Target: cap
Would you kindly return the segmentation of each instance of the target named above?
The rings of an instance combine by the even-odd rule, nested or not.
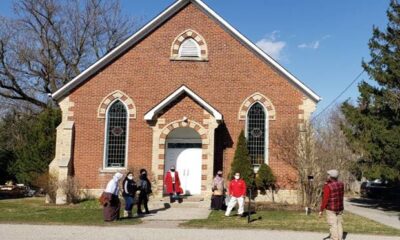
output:
[[[330,169],[332,170],[328,170],[327,172],[329,176],[334,178],[338,178],[339,174],[339,171],[335,169]]]

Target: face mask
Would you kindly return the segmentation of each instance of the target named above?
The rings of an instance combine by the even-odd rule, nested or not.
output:
[[[132,177],[131,175],[127,177],[130,181],[131,180],[133,179],[133,175]]]
[[[240,176],[236,176],[234,177],[236,180],[240,179]]]
[[[142,176],[146,176],[148,174],[146,173],[142,173]]]
[[[218,174],[219,177],[222,177],[222,174]]]
[[[172,172],[176,171],[174,170],[176,169],[171,169]]]

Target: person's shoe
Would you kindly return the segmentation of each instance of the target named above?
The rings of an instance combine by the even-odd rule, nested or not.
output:
[[[131,218],[133,217],[132,211],[128,211],[128,216],[126,217]]]
[[[143,215],[143,212],[142,211],[138,211],[137,214],[139,215]]]
[[[125,210],[124,209],[123,216],[124,217],[126,218],[129,217],[129,212]]]

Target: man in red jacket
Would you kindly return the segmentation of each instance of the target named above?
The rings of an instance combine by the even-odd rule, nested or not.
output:
[[[344,184],[338,180],[339,173],[338,170],[333,169],[328,171],[328,179],[324,186],[323,193],[323,198],[319,214],[321,217],[324,210],[326,210],[327,216],[327,221],[330,227],[330,239],[335,240],[342,240],[343,234],[342,220],[342,216],[344,208],[343,206],[344,190]]]
[[[230,200],[226,211],[225,216],[229,216],[232,210],[236,205],[237,202],[239,206],[238,211],[238,215],[241,217],[244,211],[244,198],[246,194],[246,184],[244,180],[240,179],[240,173],[235,173],[234,179],[230,182],[229,189]]]

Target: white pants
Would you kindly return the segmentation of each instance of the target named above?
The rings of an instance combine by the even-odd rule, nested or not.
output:
[[[237,198],[233,196],[231,196],[230,201],[229,201],[225,215],[225,216],[229,216],[233,208],[234,208],[236,204],[237,202],[239,206],[238,210],[238,214],[240,215],[243,214],[244,210],[244,197],[241,197]]]

